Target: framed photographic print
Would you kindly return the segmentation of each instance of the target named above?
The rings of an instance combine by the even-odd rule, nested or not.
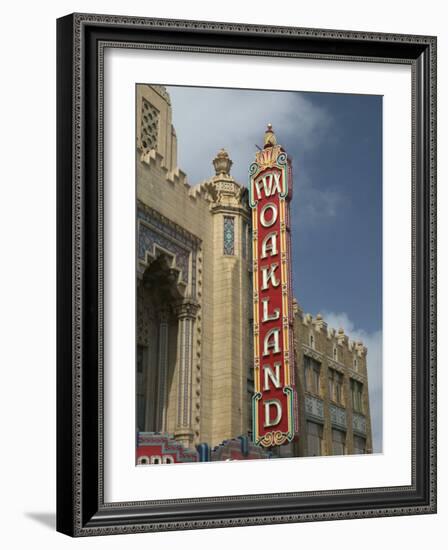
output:
[[[58,19],[58,479],[57,530],[72,536],[80,536],[430,513],[436,512],[436,401],[436,38],[431,37],[82,14]]]

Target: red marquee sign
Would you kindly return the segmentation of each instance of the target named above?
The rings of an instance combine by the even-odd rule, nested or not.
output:
[[[289,203],[292,193],[292,176],[291,165],[286,153],[277,143],[270,124],[265,134],[265,148],[256,153],[256,161],[250,165],[250,205],[252,209],[253,242],[254,372],[255,393],[253,397],[253,437],[255,443],[265,447],[281,445],[292,441],[297,430],[297,401],[294,378],[292,294],[290,258],[290,226]]]

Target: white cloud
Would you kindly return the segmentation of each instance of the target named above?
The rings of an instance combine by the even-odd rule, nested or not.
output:
[[[308,174],[305,166],[301,166],[295,155],[301,155],[316,149],[326,139],[334,137],[333,121],[331,113],[312,102],[310,95],[287,92],[203,88],[174,86],[167,88],[171,98],[173,111],[173,123],[178,137],[178,165],[186,174],[190,184],[194,185],[214,175],[212,161],[219,149],[225,148],[233,161],[231,172],[239,183],[247,185],[249,164],[253,161],[257,145],[262,146],[264,133],[267,123],[272,123],[278,139],[292,157],[293,163],[295,193],[293,201],[293,212],[298,213],[293,218],[293,224],[308,228],[317,223],[333,219],[341,214],[341,208],[347,204],[347,198],[333,188],[317,188]]]
[[[353,340],[361,340],[368,349],[367,359],[368,381],[369,388],[370,408],[372,422],[373,448],[374,452],[382,452],[383,401],[382,392],[382,330],[369,333],[362,329],[356,328],[345,312],[340,313],[324,312],[322,314],[328,326],[336,329],[343,328],[346,334]]]
[[[173,122],[178,138],[178,163],[180,168],[185,171],[191,184],[196,184],[214,174],[212,161],[219,149],[223,147],[227,150],[234,163],[231,171],[239,183],[247,184],[248,167],[253,160],[256,149],[256,144],[261,146],[267,123],[272,123],[279,141],[289,151],[308,151],[316,147],[328,131],[331,121],[331,114],[314,103],[304,95],[295,93],[228,89],[218,89],[187,87],[166,87],[172,99],[173,115]]]

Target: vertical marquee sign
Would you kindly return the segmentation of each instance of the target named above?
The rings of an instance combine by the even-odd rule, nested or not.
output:
[[[264,140],[264,148],[256,153],[256,161],[250,165],[249,199],[252,210],[253,243],[254,375],[255,392],[253,396],[253,432],[254,442],[265,447],[281,445],[292,441],[297,430],[297,401],[294,378],[292,294],[290,258],[290,225],[289,204],[292,193],[292,176],[291,165],[286,153],[277,142],[272,126],[268,125]]]

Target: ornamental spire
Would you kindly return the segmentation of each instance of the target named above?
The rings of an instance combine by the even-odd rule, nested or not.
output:
[[[277,140],[274,132],[272,128],[272,124],[270,123],[269,123],[265,132],[264,141],[264,148],[271,147],[277,145]]]

